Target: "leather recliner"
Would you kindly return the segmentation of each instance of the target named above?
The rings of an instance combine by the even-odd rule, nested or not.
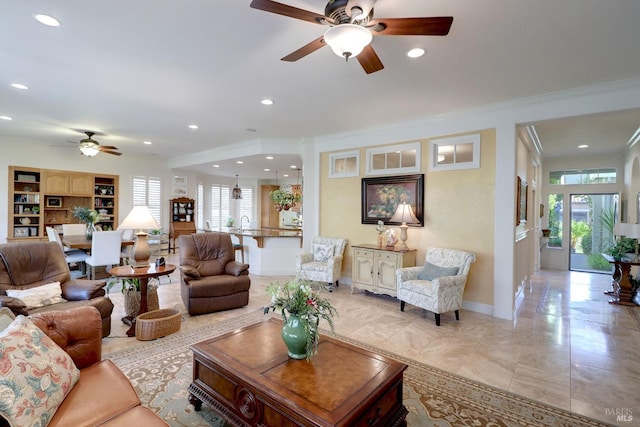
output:
[[[102,337],[110,335],[111,325],[111,316],[114,306],[111,300],[105,296],[105,280],[93,280],[71,279],[70,271],[62,249],[57,242],[20,242],[14,243],[0,244],[0,307],[8,307],[16,314],[30,315],[36,313],[65,310],[80,306],[93,306],[99,311],[102,322]],[[6,291],[14,289],[23,290],[37,287],[53,282],[60,282],[63,298],[67,301],[36,308],[30,308],[20,299],[7,296]]]
[[[249,265],[235,261],[235,254],[230,235],[223,233],[208,232],[179,236],[181,280],[181,293],[184,304],[190,315],[204,314],[241,307],[248,304],[250,284],[249,271]]]

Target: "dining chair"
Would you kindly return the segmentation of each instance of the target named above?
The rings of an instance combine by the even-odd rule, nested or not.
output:
[[[82,250],[69,248],[64,246],[59,234],[53,227],[46,227],[47,235],[50,241],[58,243],[61,249],[63,250],[67,264],[77,264],[84,275],[86,272],[86,267],[85,262],[88,257],[88,254]]]
[[[86,224],[62,224],[63,235],[85,235],[86,233]]]
[[[127,260],[130,256],[133,245],[121,245],[120,265],[125,265]],[[135,238],[133,229],[123,229],[122,234],[121,241],[123,242],[132,240]]]
[[[85,261],[87,265],[91,267],[89,273],[89,279],[95,279],[95,268],[99,266],[105,266],[109,270],[112,265],[119,265],[121,252],[123,230],[115,230],[113,231],[102,231],[93,233],[92,242],[91,254]]]

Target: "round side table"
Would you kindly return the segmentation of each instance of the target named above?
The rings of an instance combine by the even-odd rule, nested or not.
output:
[[[168,264],[158,267],[151,263],[149,267],[138,268],[134,268],[131,266],[121,266],[113,267],[110,271],[111,275],[118,278],[136,278],[140,280],[141,300],[138,315],[148,312],[147,299],[147,291],[149,278],[157,277],[170,274],[175,271],[176,266],[172,264]],[[127,336],[131,337],[135,336],[135,326],[136,318],[131,319],[126,317],[121,320],[131,326],[127,332]]]

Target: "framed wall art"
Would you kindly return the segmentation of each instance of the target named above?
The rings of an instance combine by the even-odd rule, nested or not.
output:
[[[516,203],[516,226],[527,223],[528,192],[528,186],[527,182],[523,180],[517,175],[517,185],[516,192],[517,190]]]
[[[389,225],[401,225],[400,223],[389,221],[394,214],[399,203],[406,202],[411,206],[416,217],[420,221],[420,226],[424,226],[423,198],[424,198],[424,174],[411,175],[368,178],[362,178],[361,199],[361,222],[364,224],[375,224],[380,220]]]
[[[186,197],[188,193],[188,178],[185,176],[173,176],[173,196],[178,197]]]
[[[46,206],[49,207],[62,207],[62,198],[58,197],[48,197],[46,201]]]

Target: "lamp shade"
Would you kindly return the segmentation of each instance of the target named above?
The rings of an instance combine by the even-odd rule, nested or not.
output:
[[[629,225],[631,224],[620,222],[618,222],[614,224],[614,235],[619,236],[626,236],[629,230]]]
[[[640,224],[626,224],[626,232],[624,235],[629,238],[637,239],[640,238]]]
[[[160,228],[156,220],[155,220],[147,206],[135,206],[130,212],[124,220],[118,227],[118,229],[123,229],[146,230]]]
[[[361,26],[354,24],[341,24],[329,28],[324,35],[324,40],[331,48],[335,54],[346,59],[357,56],[372,40],[372,33],[367,29]]]
[[[403,224],[402,225],[419,223],[419,221],[416,217],[411,206],[411,205],[403,202],[398,205],[396,211],[392,217],[390,218],[390,222],[399,222]]]

